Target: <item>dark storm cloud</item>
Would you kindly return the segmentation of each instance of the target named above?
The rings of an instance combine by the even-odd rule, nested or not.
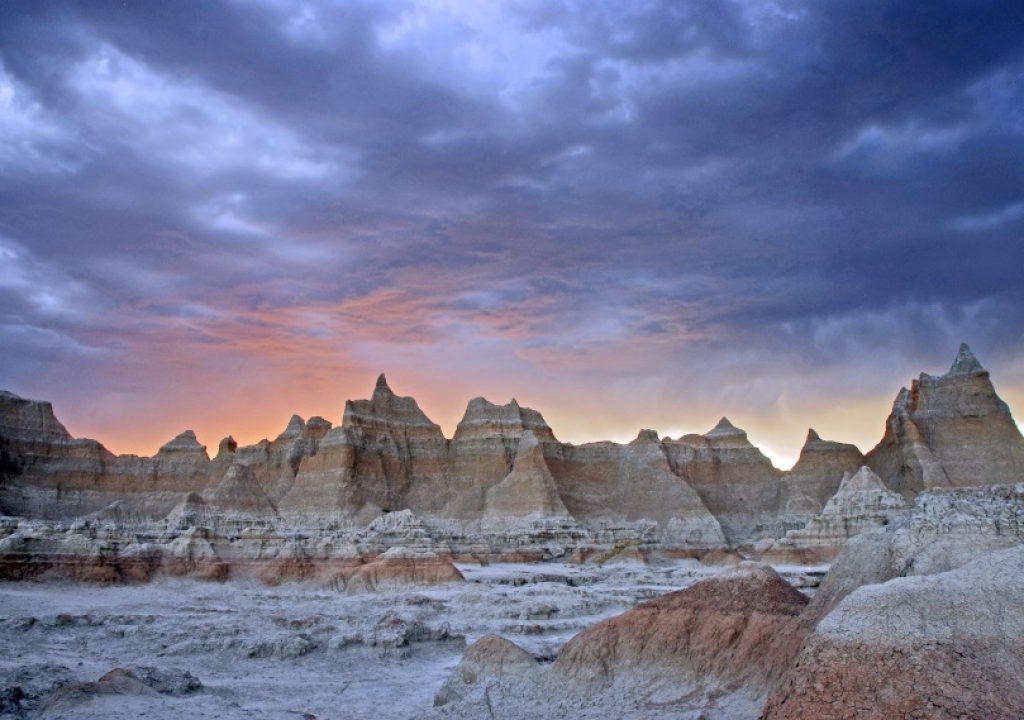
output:
[[[1009,358],[1020,354],[1024,209],[1024,5],[1012,2],[701,2],[587,3],[517,0],[499,7],[457,2],[225,2],[3,4],[0,8],[0,281],[3,381],[36,390],[67,376],[67,364],[79,357],[100,389],[153,378],[169,336],[194,365],[232,366],[243,353],[280,357],[301,346],[323,358],[381,366],[403,347],[455,344],[487,366],[491,352],[514,353],[528,367],[598,373],[664,377],[695,363],[714,365],[737,348],[761,353],[741,372],[766,376],[805,361],[846,369],[853,349],[888,346],[907,358],[944,356],[962,335]],[[646,362],[618,360],[635,342]]]

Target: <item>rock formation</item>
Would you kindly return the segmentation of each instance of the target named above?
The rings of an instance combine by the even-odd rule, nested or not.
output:
[[[864,461],[863,455],[855,445],[823,440],[814,430],[810,429],[798,460],[791,470],[782,476],[779,503],[779,522],[782,527],[800,528],[823,509],[828,501],[836,492],[845,473],[852,473],[862,466]]]
[[[404,509],[412,488],[435,487],[441,484],[447,466],[448,444],[439,426],[428,419],[413,398],[396,396],[391,390],[383,374],[378,378],[371,400],[346,401],[342,425],[355,445],[353,475],[358,481],[353,488],[355,492],[354,502],[361,507],[374,507],[384,511]]]
[[[686,435],[675,441],[666,441],[664,445],[672,470],[690,484],[697,492],[704,504],[719,521],[728,541],[735,544],[746,543],[766,537],[778,535],[775,527],[780,495],[780,474],[763,453],[750,443],[745,432],[736,427],[724,416],[713,429],[704,435]]]
[[[808,601],[768,567],[748,562],[690,587],[640,604],[632,610],[600,622],[576,635],[562,648],[555,663],[546,668],[515,644],[498,637],[485,637],[469,648],[434,700],[436,705],[450,706],[450,717],[544,717],[559,708],[592,717],[591,708],[613,707],[624,716],[627,710],[666,706],[678,713],[687,709],[701,709],[707,718],[756,718],[769,690],[776,684],[800,646],[798,618]]]
[[[1019,546],[976,559],[958,569],[925,577],[906,577],[858,588],[834,608],[811,635],[785,685],[772,697],[763,716],[767,720],[840,717],[856,720],[921,717],[943,720],[968,717],[1004,720],[1019,718],[1024,714],[1024,570],[1024,547]]]
[[[658,523],[662,537],[669,543],[702,547],[718,546],[725,542],[721,527],[694,490],[686,481],[673,473],[657,435],[651,431],[641,431],[636,439],[625,446],[607,442],[562,447],[548,459],[565,505],[572,516],[584,522],[653,520]]]
[[[488,517],[521,517],[533,515],[554,516],[569,516],[567,511],[558,493],[554,479],[546,464],[541,446],[532,430],[527,430],[520,436],[512,469],[502,481],[488,489],[485,494],[484,515]]]
[[[253,516],[272,516],[277,514],[276,508],[261,486],[250,466],[241,464],[233,464],[228,470],[223,479],[212,492],[209,498],[210,504],[216,507],[225,514],[237,513]]]
[[[885,520],[842,495],[826,508],[844,476],[866,462],[887,486],[909,499],[926,488],[983,485],[1019,478],[1024,470],[1024,441],[984,370],[965,346],[947,376],[923,376],[899,397],[881,443],[864,459],[854,446],[823,440],[810,430],[798,463],[787,473],[778,472],[741,430],[724,418],[709,433],[671,440],[645,430],[631,443],[560,444],[540,413],[513,402],[499,406],[479,397],[471,400],[451,442],[410,397],[396,396],[381,375],[369,400],[348,401],[339,428],[322,418],[293,416],[277,438],[241,447],[229,436],[220,442],[213,461],[191,431],[182,432],[150,458],[112,455],[94,440],[72,438],[47,404],[0,392],[0,513],[59,522],[96,513],[122,500],[134,523],[160,520],[179,507],[174,523],[201,516],[205,525],[216,526],[211,514],[272,520],[283,527],[313,531],[325,526],[363,528],[377,519],[407,509],[430,526],[421,532],[493,558],[503,542],[513,558],[525,548],[580,548],[587,538],[606,548],[624,542],[690,552],[728,545],[749,552],[794,531],[791,547],[835,549],[854,532]],[[206,501],[179,508],[189,493]]]
[[[1017,482],[1024,474],[1024,439],[1013,420],[1008,407],[996,394],[988,373],[971,352],[967,345],[963,344],[949,372],[942,376],[932,376],[922,373],[909,389],[901,388],[886,423],[884,439],[867,455],[867,462],[889,487],[909,498],[922,490],[941,487],[963,487]]]
[[[823,551],[817,559],[828,559],[852,537],[867,531],[884,527],[907,514],[910,507],[902,496],[888,489],[869,467],[863,466],[855,474],[845,473],[835,495],[829,499],[821,513],[811,518],[803,528],[791,531],[781,540],[773,546],[777,557],[785,550],[805,551],[815,549]],[[813,555],[807,553],[795,557],[800,560],[810,559]]]

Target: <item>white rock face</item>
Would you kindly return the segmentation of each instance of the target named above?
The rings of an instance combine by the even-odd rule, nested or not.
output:
[[[841,548],[850,538],[867,531],[882,528],[908,514],[909,506],[902,496],[888,489],[869,467],[863,466],[854,474],[845,474],[835,495],[828,501],[820,514],[810,520],[803,529],[788,532],[786,536],[774,546],[776,550],[819,548]]]

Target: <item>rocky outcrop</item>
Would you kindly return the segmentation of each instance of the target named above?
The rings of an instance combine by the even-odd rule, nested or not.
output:
[[[400,589],[419,586],[429,586],[457,582],[464,582],[464,578],[457,568],[449,561],[431,552],[415,552],[399,546],[388,550],[379,559],[353,568],[346,568],[332,578],[328,583],[337,586],[343,586],[346,591],[352,593]]]
[[[161,520],[191,492],[207,499],[205,512],[270,517],[294,530],[313,531],[323,526],[361,528],[379,518],[407,508],[451,537],[478,535],[481,552],[494,556],[493,542],[511,542],[513,555],[523,547],[510,530],[514,525],[535,539],[545,534],[571,545],[590,532],[608,546],[627,540],[690,553],[728,544],[744,552],[762,552],[767,544],[793,530],[796,543],[832,551],[852,534],[879,522],[846,503],[824,511],[844,475],[863,464],[859,451],[851,445],[826,441],[810,430],[798,464],[781,474],[741,431],[724,418],[710,432],[672,440],[644,430],[631,444],[593,443],[577,446],[559,442],[540,414],[513,401],[499,406],[479,397],[471,400],[451,442],[410,397],[395,395],[382,375],[368,400],[348,401],[340,428],[321,418],[292,417],[278,437],[241,448],[230,436],[221,441],[213,461],[191,431],[182,432],[150,458],[112,455],[94,440],[73,438],[54,416],[51,405],[0,392],[0,512],[26,517],[65,520],[90,515],[123,500],[138,519]],[[883,440],[865,461],[887,485],[909,499],[925,488],[992,484],[1021,477],[1024,442],[984,370],[965,346],[947,376],[923,376],[899,396]]]
[[[818,559],[828,558],[842,547],[852,537],[868,531],[884,527],[908,514],[909,506],[902,496],[888,489],[869,467],[863,466],[854,474],[846,473],[835,495],[829,500],[820,514],[814,517],[801,529],[788,532],[786,536],[772,547],[777,557],[788,550],[803,551],[819,548],[824,551]],[[795,559],[807,559],[796,554]]]
[[[766,457],[747,439],[747,434],[723,417],[714,429],[703,435],[686,435],[674,441],[665,441],[664,445],[672,470],[694,488],[705,505],[720,523],[726,538],[731,544],[742,544],[781,534],[775,526],[780,496],[780,474]]]
[[[864,464],[864,456],[855,445],[823,440],[814,430],[810,429],[798,460],[791,470],[782,475],[778,510],[780,527],[800,528],[822,511],[830,498],[837,492],[841,480],[846,473],[853,473]]]
[[[550,516],[569,516],[567,511],[558,493],[554,479],[546,464],[540,442],[530,429],[519,438],[517,451],[511,472],[500,482],[486,490],[484,510],[485,517],[521,517],[533,515]]]
[[[646,688],[650,694],[665,700],[671,695],[685,697],[697,687],[716,685],[720,692],[747,692],[754,696],[762,694],[788,663],[793,650],[790,635],[807,600],[767,566],[745,563],[690,587],[637,605],[633,610],[599,623],[576,636],[562,648],[551,673],[585,693],[601,692],[616,684],[627,684],[632,688]]]
[[[475,642],[466,650],[461,661],[435,696],[434,705],[441,706],[456,703],[464,707],[488,707],[491,693],[501,696],[513,695],[515,686],[532,685],[540,680],[541,668],[534,657],[514,643],[500,636],[488,635]]]
[[[277,514],[276,508],[259,483],[251,467],[243,464],[234,464],[228,470],[223,479],[210,494],[209,503],[227,515],[238,514],[249,516],[273,516]]]
[[[1024,547],[1020,546],[978,558],[958,569],[925,577],[906,577],[861,587],[843,600],[821,622],[801,652],[791,675],[765,708],[764,719],[771,720],[836,717],[881,720],[921,717],[937,720],[950,720],[967,717],[1006,720],[1024,717]]]
[[[813,598],[808,614],[814,622],[823,617],[845,597],[862,585],[885,582],[898,577],[939,573],[955,569],[980,556],[1024,543],[1024,483],[1015,485],[929,491],[919,495],[905,520],[878,531],[868,532],[852,538],[835,560],[829,573]]]
[[[925,489],[947,487],[963,487],[1018,482],[1024,475],[1024,440],[1011,415],[1008,407],[996,394],[988,373],[971,352],[967,345],[963,344],[949,372],[942,376],[921,375],[911,386],[900,390],[886,424],[884,438],[867,456],[867,462],[889,487],[909,498]]]
[[[374,518],[380,510],[376,504],[367,505],[367,499],[357,486],[355,477],[356,445],[349,430],[340,426],[330,430],[318,441],[316,454],[303,457],[299,464],[297,472],[289,490],[277,504],[281,514],[299,522],[334,521],[342,519],[354,519],[365,524]]]
[[[497,637],[482,638],[468,650],[435,699],[435,705],[451,706],[448,716],[526,718],[571,710],[574,716],[597,717],[592,709],[614,707],[620,716],[642,717],[646,708],[672,708],[664,717],[700,710],[707,718],[757,718],[767,693],[776,684],[800,646],[799,616],[808,601],[768,567],[747,562],[687,588],[641,603],[631,610],[591,626],[565,643],[553,665],[544,667],[515,644]]]
[[[448,444],[439,426],[428,419],[413,398],[397,396],[391,390],[383,374],[378,379],[371,399],[346,402],[342,427],[347,430],[355,449],[353,471],[354,478],[352,502],[369,513],[402,509],[408,505],[411,489],[416,488],[427,512],[434,509],[430,490],[442,487],[447,466]]]
[[[414,506],[433,507],[438,515],[460,519],[475,519],[485,512],[488,492],[513,472],[513,466],[521,439],[528,433],[543,450],[540,454],[547,454],[547,448],[557,448],[558,444],[552,431],[539,412],[519,405],[514,399],[506,405],[496,405],[479,396],[470,401],[450,443],[447,474],[442,487],[414,490],[412,497]],[[431,492],[441,499],[439,504],[424,497],[424,492]]]
[[[607,442],[561,447],[557,453],[550,453],[548,460],[564,503],[570,514],[581,521],[593,524],[649,520],[657,523],[659,535],[667,542],[704,548],[722,545],[725,541],[721,526],[687,482],[673,473],[656,433],[645,429],[631,444],[623,445]]]

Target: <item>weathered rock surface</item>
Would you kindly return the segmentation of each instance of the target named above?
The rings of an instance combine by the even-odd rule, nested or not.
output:
[[[559,495],[552,475],[545,461],[543,451],[537,438],[531,430],[527,430],[520,436],[512,469],[502,481],[488,489],[485,494],[484,515],[488,517],[521,517],[533,515],[550,516],[568,516],[568,512]]]
[[[541,667],[533,656],[511,641],[496,635],[488,635],[475,642],[468,648],[459,664],[446,681],[435,697],[434,706],[442,706],[451,703],[473,706],[487,706],[491,704],[490,696],[492,692],[500,696],[513,694],[513,685],[538,683],[541,676]]]
[[[463,576],[451,562],[429,552],[413,552],[404,548],[396,547],[388,550],[378,559],[354,568],[347,568],[334,578],[333,584],[338,585],[343,581],[344,589],[348,592],[361,592],[393,589],[407,587],[438,585],[455,582],[464,582]]]
[[[660,536],[667,544],[712,547],[724,544],[725,538],[721,526],[689,484],[673,473],[657,435],[651,431],[642,431],[634,441],[626,445],[607,442],[561,447],[547,458],[567,510],[572,516],[586,522],[596,523],[605,520],[624,522],[646,519],[658,522]]]
[[[942,376],[932,376],[922,373],[909,389],[901,389],[886,424],[885,434],[878,446],[868,453],[866,461],[890,488],[909,497],[925,489],[945,487],[963,487],[1018,482],[1024,475],[1024,440],[1011,415],[1008,407],[996,394],[988,373],[964,343],[948,373]]]
[[[370,399],[347,402],[340,428],[321,418],[293,417],[278,437],[241,448],[230,436],[221,441],[213,461],[191,431],[182,432],[150,458],[112,455],[94,440],[72,438],[48,405],[0,391],[0,513],[59,522],[86,516],[111,524],[139,525],[172,517],[179,532],[187,521],[225,532],[216,519],[274,521],[283,535],[294,530],[314,534],[324,527],[362,529],[377,519],[407,509],[431,528],[423,531],[443,553],[454,547],[480,557],[560,557],[562,552],[603,552],[621,543],[638,544],[638,557],[653,547],[692,553],[726,545],[753,553],[794,530],[792,549],[833,551],[852,534],[882,519],[846,501],[825,508],[844,475],[864,463],[852,445],[825,441],[810,431],[798,463],[786,474],[775,469],[744,433],[724,419],[709,433],[664,440],[645,430],[631,444],[593,443],[577,446],[560,443],[540,414],[513,401],[499,406],[479,397],[471,400],[451,442],[410,397],[396,396],[381,375]],[[935,378],[923,374],[897,401],[882,442],[865,460],[887,485],[909,500],[923,489],[1015,482],[1024,474],[1024,441],[984,370],[965,346],[947,376]],[[393,544],[408,545],[410,538],[397,538]]]
[[[821,549],[827,558],[829,549],[837,552],[853,536],[886,526],[909,513],[909,506],[902,496],[888,489],[869,467],[863,466],[854,474],[846,473],[835,495],[829,500],[820,514],[814,517],[801,529],[791,531],[772,547],[775,553]]]
[[[786,683],[768,703],[763,717],[769,720],[816,718],[839,718],[883,720],[902,718],[1010,720],[1024,716],[1024,547],[1017,547],[978,558],[958,569],[924,577],[907,577],[861,587],[845,598],[820,623],[802,651]]]
[[[224,477],[209,496],[210,504],[226,514],[239,514],[253,516],[272,516],[277,514],[276,508],[261,486],[250,466],[241,464],[233,464],[227,471]]]
[[[637,605],[634,609],[598,623],[573,637],[559,652],[556,662],[544,667],[522,649],[502,638],[488,636],[470,648],[435,698],[435,705],[448,706],[447,715],[461,717],[527,718],[570,712],[586,717],[604,717],[594,709],[614,707],[621,716],[641,717],[652,708],[666,708],[658,717],[674,716],[687,710],[704,712],[704,718],[756,718],[766,697],[801,645],[798,617],[808,601],[767,566],[747,562],[687,588]]]
[[[907,518],[882,529],[853,537],[835,560],[829,573],[813,599],[806,615],[814,622],[823,617],[847,595],[863,585],[881,583],[897,577],[932,574],[955,569],[980,556],[1024,543],[1024,484],[972,488],[931,490],[918,496]]]
[[[782,476],[778,511],[780,524],[793,526],[793,530],[800,527],[822,511],[828,501],[837,491],[844,474],[856,472],[864,463],[864,456],[855,445],[823,440],[814,430],[810,429],[798,460],[791,470]]]
[[[666,441],[664,445],[672,470],[694,488],[705,505],[720,523],[727,540],[734,544],[748,543],[769,536],[774,537],[779,534],[775,527],[780,495],[780,473],[763,454],[747,439],[747,434],[723,417],[714,429],[703,435],[686,435],[674,441]]]

